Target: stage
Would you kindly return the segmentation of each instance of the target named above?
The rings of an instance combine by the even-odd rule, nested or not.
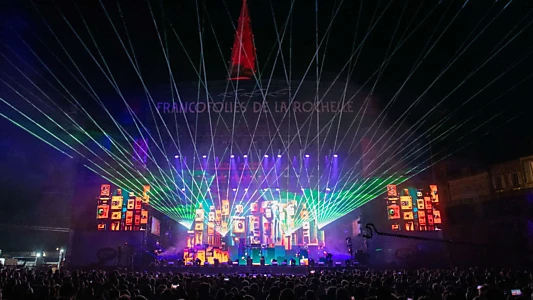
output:
[[[270,275],[304,275],[312,273],[318,273],[326,271],[341,271],[348,270],[365,269],[361,266],[344,266],[346,265],[332,267],[322,266],[318,267],[304,266],[230,266],[223,265],[219,266],[177,266],[155,267],[151,267],[144,269],[134,269],[137,271],[142,271],[154,273],[167,273],[196,274],[209,275],[213,276],[220,275],[242,275],[247,274]],[[122,268],[104,267],[101,271],[109,271],[111,272],[117,270],[130,271],[130,269]],[[82,270],[85,268],[78,268],[75,270]]]

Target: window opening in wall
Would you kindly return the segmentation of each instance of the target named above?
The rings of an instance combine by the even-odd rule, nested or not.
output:
[[[513,173],[511,176],[511,180],[513,187],[519,187],[520,184],[519,181],[518,173]]]
[[[495,179],[495,186],[496,190],[500,190],[503,189],[503,183],[502,176],[497,176]]]

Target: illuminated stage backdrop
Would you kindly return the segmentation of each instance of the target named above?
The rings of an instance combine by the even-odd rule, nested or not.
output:
[[[392,222],[391,227],[392,231],[432,231],[441,230],[442,221],[441,216],[440,204],[437,185],[429,185],[429,188],[423,189],[410,187],[406,188],[399,188],[395,185],[388,185],[386,195],[388,219]]]
[[[124,199],[123,190],[119,188],[113,194],[110,184],[102,184],[100,188],[100,195],[97,199],[98,203],[96,217],[98,222],[97,229],[100,231],[112,230],[110,231],[143,231],[147,229],[149,214],[149,205],[150,195],[149,197],[150,186],[146,184],[143,188],[143,192],[142,196],[137,196],[132,192],[127,193],[128,197],[126,201]]]
[[[400,182],[406,179],[400,177],[368,178],[346,183],[338,167],[342,157],[336,154],[317,158],[304,154],[290,158],[286,155],[264,155],[260,157],[249,155],[240,156],[231,154],[225,159],[214,158],[216,163],[210,163],[205,154],[194,164],[189,164],[190,157],[176,155],[177,187],[180,198],[180,204],[173,207],[162,208],[162,212],[172,215],[179,214],[186,217],[179,222],[189,229],[188,247],[207,244],[214,246],[233,245],[240,243],[276,246],[283,246],[288,250],[294,245],[306,245],[325,246],[325,238],[322,230],[324,226],[344,215],[354,207],[376,198],[376,190],[392,182]]]

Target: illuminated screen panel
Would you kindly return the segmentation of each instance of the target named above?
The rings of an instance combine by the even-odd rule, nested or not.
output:
[[[316,218],[316,212],[312,208],[324,204],[313,199],[326,198],[325,194],[311,188],[305,188],[300,184],[282,182],[280,178],[289,182],[290,177],[282,177],[266,176],[262,166],[267,162],[258,165],[251,163],[243,165],[236,162],[225,167],[233,172],[224,169],[224,165],[218,165],[217,176],[200,170],[184,175],[178,191],[183,195],[183,199],[196,199],[196,203],[192,204],[189,209],[191,222],[184,224],[189,230],[188,240],[192,245],[203,244],[208,244],[215,247],[220,247],[224,245],[237,246],[242,242],[247,245],[263,245],[283,247],[289,250],[293,247],[316,246],[325,247],[324,233],[319,227]],[[276,170],[282,169],[281,163],[274,160],[267,163]],[[215,184],[217,178],[231,178],[219,182]]]
[[[409,187],[400,187],[393,185],[388,185],[385,197],[387,210],[387,214],[391,230],[396,231],[436,231],[441,230],[442,225],[440,204],[437,185],[432,184],[425,188]]]
[[[155,235],[158,236],[160,236],[160,226],[161,228],[160,222],[157,218],[153,217],[152,218],[151,227],[150,232]]]
[[[149,211],[148,210],[149,197],[148,193],[150,189],[148,185],[143,187],[143,196],[137,196],[132,192],[125,192],[121,189],[116,189],[113,193],[110,184],[102,184],[100,188],[100,195],[97,199],[97,212],[96,217],[98,221],[97,230],[102,231],[108,230],[115,231],[135,231],[146,230],[146,226],[148,222]]]

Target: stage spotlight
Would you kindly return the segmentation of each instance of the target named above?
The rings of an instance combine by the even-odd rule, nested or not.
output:
[[[232,189],[234,192],[238,190],[235,188]]]
[[[245,188],[244,191],[247,192],[248,190],[248,188]]]
[[[207,155],[203,155],[202,157],[205,158],[207,158]]]
[[[181,191],[185,191],[185,188],[182,188]]]
[[[334,154],[333,157],[337,158],[339,156],[336,154]]]
[[[268,155],[264,155],[265,159],[266,158],[270,157]]]
[[[306,153],[305,157],[308,158],[311,156],[307,154]]]
[[[283,156],[279,154],[278,153],[277,157],[280,158]]]
[[[280,191],[280,189],[278,188],[274,189],[277,191]]]
[[[249,157],[247,155],[243,155],[244,159],[245,158]]]
[[[232,158],[234,158],[234,155],[229,156]]]
[[[268,188],[264,188],[263,191],[268,191],[269,189]]]
[[[327,193],[328,192],[332,190],[330,188],[326,188]]]
[[[179,159],[179,155],[178,155],[173,156],[177,159],[178,157]]]

